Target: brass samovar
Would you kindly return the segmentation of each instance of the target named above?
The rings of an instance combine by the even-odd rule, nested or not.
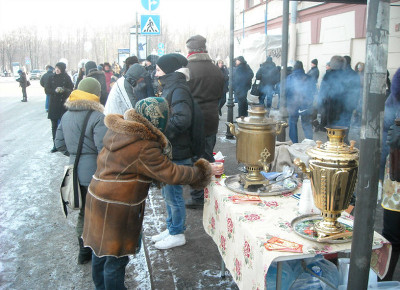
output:
[[[249,173],[240,175],[240,182],[244,188],[248,188],[249,185],[266,185],[270,182],[259,172],[263,170],[268,172],[269,168],[269,164],[274,160],[276,135],[280,133],[283,127],[288,125],[283,122],[276,122],[270,118],[265,117],[267,112],[263,105],[254,105],[248,110],[249,116],[246,117],[237,118],[238,130],[235,129],[235,125],[231,123],[228,124],[231,132],[236,138],[236,160],[244,164],[248,172]]]
[[[359,153],[358,149],[354,147],[356,141],[350,141],[350,146],[344,143],[344,139],[347,127],[334,127],[332,128],[326,128],[329,141],[323,144],[321,141],[317,141],[317,146],[309,149],[307,153],[310,157],[308,170],[302,161],[298,158],[294,160],[295,164],[301,168],[303,172],[310,176],[315,206],[320,209],[323,219],[315,223],[315,229],[320,238],[325,237],[344,232],[344,228],[337,220],[340,216],[342,211],[348,208],[355,186],[357,178]]]

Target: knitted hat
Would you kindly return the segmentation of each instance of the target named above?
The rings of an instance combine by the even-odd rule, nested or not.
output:
[[[18,70],[17,72],[18,74],[22,73],[22,70]]]
[[[152,54],[151,54],[147,56],[146,60],[152,63],[152,64],[156,64],[156,63],[159,58],[159,56]]]
[[[97,71],[97,66],[95,62],[93,61],[88,61],[85,65],[85,75],[87,75],[94,71]]]
[[[318,66],[318,60],[316,59],[314,59],[310,62],[313,64],[317,66]]]
[[[157,128],[161,131],[165,130],[169,118],[168,114],[169,112],[169,108],[168,103],[165,98],[159,97],[149,97],[141,100],[136,103],[135,109],[137,113],[143,116],[153,124]]]
[[[186,44],[187,48],[191,51],[205,51],[206,49],[206,38],[200,35],[196,35],[191,37],[186,41]]]
[[[145,68],[141,65],[137,63],[136,63],[132,65],[131,65],[125,75],[125,77],[131,84],[131,81],[136,81],[140,79],[140,78],[144,78],[147,76],[147,72]]]
[[[95,79],[91,77],[87,77],[85,78],[79,82],[77,89],[88,93],[93,94],[99,97],[100,97],[101,93],[101,86],[99,82]]]
[[[162,71],[166,74],[172,73],[173,72],[181,68],[186,66],[188,63],[187,59],[182,55],[177,53],[172,53],[164,55],[158,59],[157,64]]]
[[[59,68],[62,73],[64,73],[66,69],[66,64],[62,62],[57,62],[55,66]]]

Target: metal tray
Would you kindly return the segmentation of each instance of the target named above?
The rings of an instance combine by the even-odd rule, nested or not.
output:
[[[275,184],[271,186],[257,186],[251,185],[246,190],[240,182],[240,175],[232,175],[234,176],[227,177],[225,180],[225,186],[231,190],[238,193],[243,194],[261,196],[275,196],[294,191],[296,188],[290,190],[276,184]]]
[[[303,215],[296,218],[292,220],[291,225],[295,233],[304,238],[312,241],[319,242],[318,239],[317,233],[314,229],[314,223],[317,221],[322,220],[322,215],[311,214],[309,215]],[[349,220],[341,218],[338,218],[338,222],[348,231],[353,231],[353,222]],[[352,237],[347,237],[339,239],[333,240],[328,240],[320,243],[328,243],[337,244],[351,242]]]

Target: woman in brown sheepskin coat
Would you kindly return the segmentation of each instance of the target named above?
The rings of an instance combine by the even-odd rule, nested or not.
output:
[[[208,161],[201,159],[195,163],[194,167],[180,166],[173,163],[168,156],[171,150],[167,139],[159,129],[165,130],[168,119],[168,105],[164,98],[148,98],[138,102],[135,108],[125,112],[124,116],[116,114],[110,114],[105,117],[105,122],[108,130],[103,140],[104,146],[98,157],[97,164],[97,170],[90,184],[86,201],[85,218],[83,237],[85,245],[91,247],[94,253],[92,260],[92,274],[96,289],[124,289],[124,281],[125,267],[129,260],[127,256],[131,254],[135,254],[140,246],[140,240],[145,203],[150,185],[153,181],[169,184],[189,184],[195,188],[204,188],[210,181],[213,170]]]

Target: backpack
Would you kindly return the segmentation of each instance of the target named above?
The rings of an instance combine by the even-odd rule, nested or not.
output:
[[[188,87],[184,86],[180,86],[178,85],[168,94],[166,98],[170,106],[172,102],[172,95],[175,89],[180,88],[185,89],[189,94],[192,101],[192,120],[190,128],[191,150],[193,154],[199,158],[203,156],[205,151],[205,142],[204,123],[204,119],[202,111],[200,107],[193,97]]]

